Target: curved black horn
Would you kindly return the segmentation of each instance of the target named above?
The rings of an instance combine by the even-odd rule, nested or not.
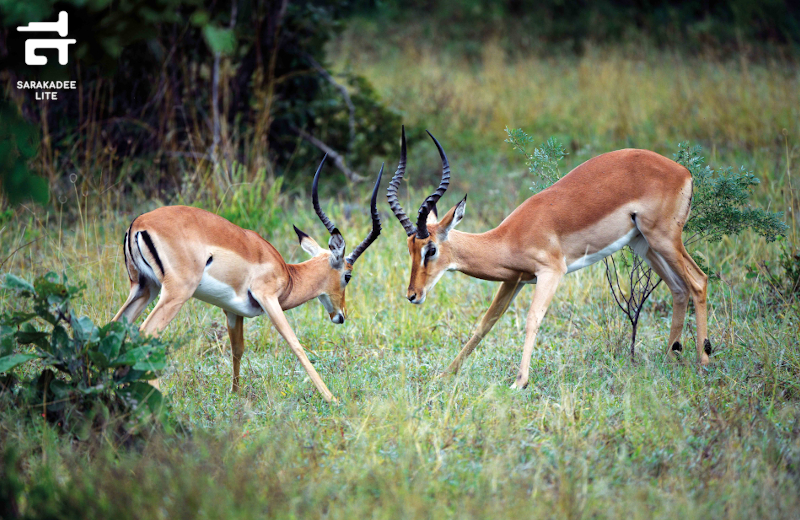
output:
[[[315,211],[318,216],[329,232],[332,234],[336,228],[335,226],[321,209],[319,204],[318,191],[318,184],[320,173],[327,156],[327,153],[323,158],[315,174],[312,186],[312,203]]]
[[[449,185],[450,175],[450,169],[448,160],[442,147],[438,141],[430,132],[425,130],[432,139],[437,147],[441,158],[443,171],[441,181],[439,186],[434,193],[429,196],[422,204],[419,210],[416,230],[418,238],[427,238],[429,235],[426,223],[428,215],[441,197],[446,191]]]
[[[372,220],[372,229],[368,235],[352,252],[345,260],[352,266],[360,255],[377,239],[380,234],[381,228],[381,224],[379,214],[377,208],[377,196],[384,169],[383,163],[372,193],[370,209]]]
[[[398,200],[397,193],[400,182],[404,175],[406,166],[406,142],[404,128],[404,124],[402,128],[401,147],[401,158],[396,172],[390,182],[387,192],[387,198],[390,206],[394,214],[403,226],[408,236],[410,236],[416,232],[408,217],[402,208]]]

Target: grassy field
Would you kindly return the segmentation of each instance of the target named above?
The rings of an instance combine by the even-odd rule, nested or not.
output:
[[[266,318],[246,320],[242,395],[230,395],[231,361],[221,310],[190,300],[166,331],[179,346],[162,381],[174,417],[187,426],[186,436],[155,436],[139,450],[124,450],[105,438],[84,445],[56,435],[50,426],[25,423],[14,410],[1,411],[0,440],[17,450],[28,498],[21,508],[46,517],[45,489],[58,489],[59,516],[138,518],[317,518],[483,517],[588,518],[793,518],[800,507],[800,316],[771,298],[760,278],[746,279],[746,266],[776,258],[778,248],[748,234],[700,248],[721,279],[711,283],[709,327],[715,355],[706,369],[695,365],[693,315],[687,321],[685,358],[673,363],[663,358],[672,302],[665,287],[657,289],[641,323],[635,361],[628,359],[629,328],[608,292],[602,264],[579,271],[564,279],[539,333],[528,390],[509,391],[520,360],[525,317],[533,289],[526,288],[455,378],[437,378],[468,338],[490,301],[497,285],[448,274],[421,307],[405,301],[409,264],[403,231],[382,201],[384,233],[357,263],[348,292],[348,321],[342,327],[331,324],[319,303],[311,302],[289,313],[290,322],[340,406],[326,405]],[[505,126],[522,127],[543,140],[554,134],[570,145],[565,170],[601,152],[626,146],[649,148],[671,156],[679,139],[704,143],[712,166],[744,164],[763,180],[754,197],[760,206],[788,212],[792,182],[797,189],[800,71],[782,62],[717,61],[713,56],[689,57],[646,49],[591,49],[583,57],[507,59],[499,45],[487,44],[479,60],[415,45],[414,34],[395,36],[390,45],[369,47],[378,30],[364,22],[344,34],[331,49],[337,69],[363,72],[414,132],[409,153],[410,199],[402,199],[410,214],[436,182],[437,157],[419,129],[430,128],[449,153],[455,180],[439,207],[451,205],[470,192],[463,230],[479,231],[495,225],[530,193],[531,178],[503,140]],[[172,201],[123,200],[117,191],[82,192],[78,187],[56,212],[22,206],[0,226],[2,270],[29,276],[55,269],[88,286],[78,310],[98,322],[110,320],[129,292],[120,244],[132,216]],[[221,206],[207,208],[253,226],[291,262],[305,260],[291,227],[293,223],[321,242],[325,235],[301,186],[268,195],[271,179],[260,178],[229,193]],[[329,201],[329,213],[352,248],[367,233],[367,187],[355,187]],[[392,170],[398,157],[375,158],[375,166],[385,159]],[[798,224],[787,217],[796,247]]]

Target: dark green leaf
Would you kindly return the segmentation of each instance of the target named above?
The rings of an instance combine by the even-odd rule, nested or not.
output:
[[[226,56],[232,55],[236,47],[236,40],[234,32],[231,29],[221,28],[210,24],[203,27],[202,32],[209,47],[213,53],[219,53]]]
[[[148,383],[142,382],[133,382],[118,391],[121,396],[128,401],[131,406],[135,409],[139,409],[143,408],[148,411],[155,413],[160,412],[163,404],[163,397],[160,391]]]
[[[132,366],[133,369],[153,372],[163,370],[166,364],[164,349],[149,345],[132,349],[126,352],[113,361],[112,366],[123,366],[127,365]]]
[[[66,358],[74,354],[73,350],[72,341],[64,327],[58,325],[53,328],[51,336],[50,348],[50,352],[61,358]]]
[[[0,373],[5,373],[22,364],[32,359],[38,358],[39,356],[32,354],[12,354],[4,357],[0,357]]]
[[[118,357],[122,343],[124,339],[124,335],[117,332],[115,332],[101,339],[97,350],[104,355],[108,360],[112,360]]]
[[[81,316],[80,318],[71,320],[71,326],[75,332],[76,338],[82,341],[95,341],[99,339],[98,334],[98,329],[94,325],[90,318],[86,316]]]
[[[24,323],[37,316],[37,313],[30,313],[15,311],[4,315],[0,318],[0,322],[4,325],[16,327]]]
[[[47,339],[49,334],[45,332],[35,331],[29,331],[21,330],[16,333],[16,338],[18,343],[23,345],[34,344],[46,351],[49,351]]]
[[[69,398],[72,386],[67,383],[59,379],[55,379],[50,382],[48,386],[49,390],[55,398],[61,400]]]
[[[9,273],[5,277],[3,284],[3,288],[18,291],[22,291],[26,292],[30,294],[34,294],[35,292],[34,286],[25,280],[14,275]]]

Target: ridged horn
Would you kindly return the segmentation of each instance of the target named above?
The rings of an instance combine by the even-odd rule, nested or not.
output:
[[[450,169],[448,160],[442,147],[438,141],[430,132],[425,130],[432,139],[437,147],[441,158],[443,171],[441,181],[439,186],[434,193],[429,196],[422,204],[419,210],[416,231],[418,238],[427,238],[429,235],[426,223],[428,215],[438,201],[444,194],[449,186],[450,174]]]
[[[319,203],[318,192],[318,183],[321,170],[327,157],[327,153],[323,158],[315,174],[312,186],[312,203],[315,211],[318,216],[329,232],[329,233],[333,234],[336,227],[330,220],[322,210]]]
[[[382,164],[379,174],[372,193],[370,209],[372,220],[372,229],[368,235],[352,252],[345,260],[352,266],[360,255],[377,239],[380,234],[381,228],[381,224],[379,214],[377,208],[377,197],[384,169],[384,165]]]
[[[397,193],[400,182],[404,176],[406,165],[406,157],[407,153],[405,133],[403,124],[402,128],[401,147],[401,158],[397,169],[389,184],[387,191],[387,198],[390,206],[395,216],[400,222],[409,237],[416,232],[408,217],[402,208],[398,200]]]

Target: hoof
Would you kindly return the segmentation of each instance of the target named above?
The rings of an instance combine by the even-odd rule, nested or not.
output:
[[[522,390],[528,387],[529,381],[525,381],[524,383],[521,383],[519,378],[517,378],[517,379],[510,387],[511,389]]]

